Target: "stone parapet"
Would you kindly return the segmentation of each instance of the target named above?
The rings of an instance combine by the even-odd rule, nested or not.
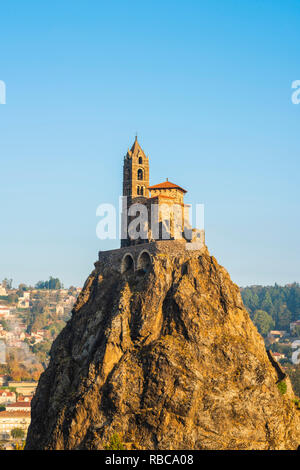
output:
[[[207,249],[204,241],[196,243],[188,243],[184,240],[160,240],[153,242],[139,244],[112,250],[102,251],[99,252],[99,258],[95,265],[96,269],[106,268],[121,272],[122,272],[122,263],[127,254],[132,257],[134,268],[138,267],[138,262],[139,258],[144,252],[148,253],[151,258],[163,253],[171,257],[176,257],[188,253],[189,256],[199,256],[199,254]]]

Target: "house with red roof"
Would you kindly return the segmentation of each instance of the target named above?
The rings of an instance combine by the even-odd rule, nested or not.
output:
[[[0,390],[0,404],[3,405],[16,402],[16,394],[13,392],[7,389],[4,389]]]
[[[26,401],[22,402],[18,402],[20,401],[6,405],[6,411],[10,412],[19,411],[26,411],[30,412],[31,410],[31,402]]]

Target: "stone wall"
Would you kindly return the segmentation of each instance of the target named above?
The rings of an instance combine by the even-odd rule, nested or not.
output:
[[[145,250],[151,257],[161,254],[165,254],[176,257],[182,254],[189,253],[189,256],[199,256],[199,252],[203,251],[206,247],[204,241],[204,237],[202,237],[201,241],[196,243],[187,243],[183,240],[172,240],[158,241],[129,246],[113,250],[101,251],[99,253],[99,259],[95,264],[96,269],[110,269],[121,272],[122,261],[127,254],[131,255],[133,259],[135,270],[137,266],[139,257]]]

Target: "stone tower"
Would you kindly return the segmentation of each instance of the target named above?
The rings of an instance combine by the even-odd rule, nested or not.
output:
[[[140,146],[136,137],[133,145],[124,158],[123,173],[123,196],[126,196],[131,199],[135,198],[140,196],[149,197],[149,160]]]

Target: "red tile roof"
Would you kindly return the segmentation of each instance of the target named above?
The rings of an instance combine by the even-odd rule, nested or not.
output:
[[[0,390],[0,396],[2,395],[10,397],[15,395],[14,393],[8,390]]]
[[[31,403],[29,402],[15,402],[17,403],[13,403],[6,405],[6,408],[23,408],[25,407],[29,409],[31,408]]]
[[[149,186],[148,188],[149,190],[158,189],[178,189],[185,193],[187,192],[186,190],[179,186],[171,182],[167,181],[163,182],[153,186]]]
[[[19,394],[17,400],[17,402],[22,402],[20,403],[27,402],[27,403],[31,402],[32,398],[32,396],[31,395],[27,395]]]
[[[148,199],[164,198],[167,199],[174,199],[176,198],[171,196],[160,194],[156,194],[158,195],[152,196]]]
[[[28,418],[26,417],[30,418],[31,414],[30,411],[1,411],[0,414],[0,419],[3,418]]]

